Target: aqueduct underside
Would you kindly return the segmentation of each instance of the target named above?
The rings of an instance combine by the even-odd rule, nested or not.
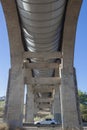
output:
[[[17,127],[23,127],[23,122],[33,124],[35,117],[44,117],[51,114],[54,119],[62,124],[61,129],[81,129],[81,120],[80,116],[78,99],[76,79],[75,68],[73,67],[74,53],[74,49],[77,21],[80,9],[82,2],[81,0],[1,0],[6,20],[8,31],[10,48],[11,60],[11,68],[9,71],[9,77],[7,91],[7,96],[5,112],[5,120],[10,126]],[[22,112],[25,108],[25,114]],[[26,88],[26,97],[25,94],[25,86]],[[25,98],[25,103],[24,101]]]

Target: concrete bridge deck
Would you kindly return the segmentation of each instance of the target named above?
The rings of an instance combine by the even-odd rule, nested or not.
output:
[[[26,111],[25,118],[26,122],[34,123],[34,116],[38,115],[39,111],[43,111],[48,107],[50,113],[54,116],[55,120],[58,120],[61,116],[62,123],[62,127],[66,130],[66,128],[76,128],[80,129],[81,124],[81,120],[80,116],[79,107],[76,78],[75,69],[73,65],[74,57],[74,52],[75,38],[77,21],[82,1],[80,0],[33,0],[1,0],[6,19],[8,29],[11,58],[11,68],[9,71],[9,76],[7,92],[6,109],[5,108],[6,121],[12,126],[23,126],[23,122],[24,114],[23,116],[24,104],[24,100],[25,86],[27,86],[26,101]],[[51,91],[50,89],[51,86]]]

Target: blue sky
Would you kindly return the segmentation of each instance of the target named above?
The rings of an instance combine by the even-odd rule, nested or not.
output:
[[[78,87],[81,91],[86,91],[87,93],[87,0],[83,0],[83,4],[81,10],[78,23],[76,37],[75,56],[74,65],[76,69],[76,71]],[[8,73],[10,66],[10,58],[9,45],[7,33],[6,28],[6,23],[5,23],[3,14],[2,9],[0,4],[0,60],[1,58],[0,63],[0,96],[2,96],[6,94],[6,91],[8,79]]]
[[[76,69],[77,77],[78,88],[83,91],[86,91],[87,93],[87,0],[83,0],[83,4],[81,10],[78,22],[76,37],[75,53],[75,57],[74,64]]]

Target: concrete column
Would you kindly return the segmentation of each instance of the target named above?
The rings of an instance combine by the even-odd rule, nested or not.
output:
[[[15,70],[15,71],[11,69],[10,74],[10,76],[9,89],[10,87],[9,92],[7,108],[6,117],[7,122],[10,126],[11,127],[16,127],[20,126],[20,127],[22,126],[23,114],[23,106],[24,102],[23,104],[24,98],[24,89],[23,78],[23,74],[21,69],[19,67],[19,70]]]
[[[60,90],[58,86],[56,86],[55,89],[54,103],[54,118],[57,122],[61,122],[61,111],[60,98],[60,91],[59,93]]]
[[[54,108],[53,106],[54,110],[53,109],[54,113],[54,119],[59,123],[60,122],[61,124],[61,111],[60,98],[60,91],[59,86],[56,86],[55,89],[54,102]],[[58,76],[59,78],[59,69],[55,69],[55,76],[57,77]],[[57,63],[60,63],[60,61],[57,61]]]
[[[77,102],[76,95],[76,89],[74,77],[73,68],[69,69],[70,68],[65,68],[62,70],[61,77],[61,84],[60,91],[61,103],[61,107],[62,123],[62,127],[64,130],[69,129],[73,129],[71,128],[76,129],[78,129],[76,128],[80,129],[80,126],[78,116]]]
[[[9,69],[9,72],[8,83],[6,95],[5,110],[4,115],[4,120],[5,120],[7,116],[7,113],[8,109],[7,111],[8,107],[8,102],[9,96],[10,84],[10,79],[11,73],[11,69]]]
[[[80,109],[80,103],[78,93],[77,80],[76,73],[76,69],[74,67],[73,71],[74,69],[74,78],[75,86],[76,92],[75,90],[76,94],[76,99],[77,103],[76,101],[77,105],[77,109],[78,115],[79,123],[82,127],[82,122]]]
[[[32,86],[28,85],[27,88],[27,92],[26,105],[26,112],[25,121],[29,123],[34,123],[34,96],[32,88]]]
[[[4,0],[1,0],[2,5],[5,16],[8,34],[9,40],[10,51],[11,63],[11,68],[14,68],[14,66],[18,66],[18,65],[22,67],[23,59],[23,55],[24,51],[22,38],[21,33],[20,24],[17,10],[16,5],[16,4],[15,0],[6,0],[8,1]]]
[[[16,5],[16,1],[14,0],[1,0],[2,5],[6,20],[7,28],[8,28],[9,44],[10,48],[11,62],[11,68],[9,77],[9,82],[7,92],[7,102],[6,119],[8,124],[12,127],[20,127],[22,126],[23,112],[24,93],[24,89],[23,72],[22,68],[23,64],[23,54],[24,52],[22,39],[21,34],[20,24],[17,10]]]
[[[62,123],[62,127],[64,130],[69,129],[80,129],[80,125],[78,115],[77,106],[76,89],[74,73],[73,69],[74,57],[74,52],[75,38],[77,22],[81,5],[82,1],[83,0],[69,0],[67,4],[66,12],[65,17],[63,33],[62,45],[63,59],[62,69],[61,76],[61,82],[60,93],[61,105]]]

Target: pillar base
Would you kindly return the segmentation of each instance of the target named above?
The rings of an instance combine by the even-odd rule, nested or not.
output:
[[[76,93],[76,89],[75,89],[76,87],[74,77],[73,68],[69,69],[70,68],[65,68],[64,70],[63,68],[61,75],[62,73],[61,84],[60,90],[61,104],[61,111],[62,123],[62,127],[64,130],[68,130],[70,129],[75,130],[79,129],[80,130],[81,126],[80,122],[79,121],[78,111],[77,102]]]
[[[61,124],[61,114],[59,113],[55,113],[54,116],[54,118],[56,122]]]
[[[62,130],[83,130],[83,128],[73,127],[69,127],[65,128],[60,129]]]

